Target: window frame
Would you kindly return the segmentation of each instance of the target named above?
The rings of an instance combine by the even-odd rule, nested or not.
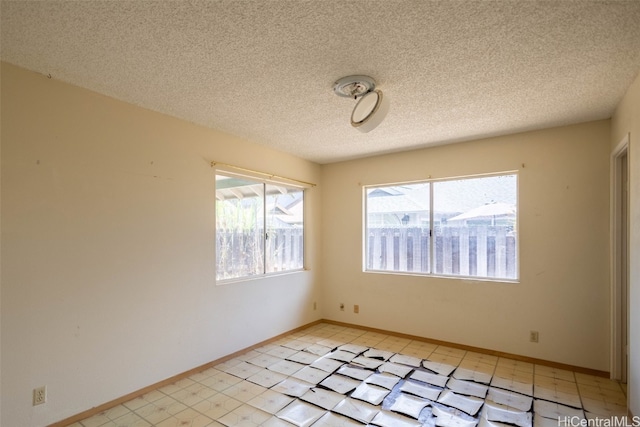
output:
[[[247,173],[241,173],[235,172],[222,168],[215,168],[214,173],[214,177],[221,176],[240,179],[262,185],[263,190],[262,217],[262,221],[263,235],[261,240],[262,244],[262,272],[256,274],[225,278],[218,279],[218,251],[217,247],[218,231],[218,198],[216,194],[218,190],[217,179],[215,180],[214,191],[214,230],[216,246],[214,249],[214,255],[215,279],[216,285],[222,285],[231,283],[255,280],[276,276],[281,276],[299,273],[307,270],[306,245],[306,236],[307,232],[306,217],[307,208],[306,206],[307,190],[309,186],[288,182],[284,180],[270,179]],[[302,194],[302,242],[300,246],[302,253],[302,266],[298,268],[268,272],[267,250],[268,230],[268,194],[265,188],[269,185],[274,186],[285,187],[292,190],[299,190]]]
[[[390,183],[372,184],[363,185],[362,195],[363,199],[363,210],[362,269],[363,273],[396,275],[405,276],[415,276],[431,278],[437,278],[454,279],[473,282],[520,283],[520,267],[521,263],[520,256],[520,237],[519,233],[520,225],[519,207],[520,203],[520,181],[519,170],[507,171],[441,178],[428,178],[423,180],[403,181]],[[515,245],[515,278],[482,276],[475,276],[455,274],[436,273],[436,256],[435,252],[436,242],[436,226],[434,220],[434,185],[440,182],[485,178],[515,175],[515,203],[516,209],[514,230],[516,234]],[[369,254],[370,239],[368,229],[369,214],[368,209],[368,190],[372,189],[394,187],[416,184],[429,184],[429,198],[428,202],[429,214],[429,241],[428,272],[396,270],[368,269],[367,265]]]

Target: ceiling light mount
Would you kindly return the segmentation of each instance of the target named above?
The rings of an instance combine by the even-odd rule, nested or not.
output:
[[[374,80],[370,77],[362,75],[355,75],[344,77],[336,81],[333,88],[334,92],[339,96],[355,99],[375,89],[376,85]]]
[[[339,96],[358,100],[353,110],[350,121],[352,126],[362,132],[366,133],[374,129],[383,121],[387,114],[389,109],[389,101],[388,97],[384,96],[381,90],[376,89],[375,81],[370,77],[362,75],[354,75],[341,78],[334,83],[333,91]]]

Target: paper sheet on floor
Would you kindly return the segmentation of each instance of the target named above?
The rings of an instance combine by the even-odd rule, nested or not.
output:
[[[510,408],[506,406],[490,401],[485,401],[480,418],[486,418],[488,421],[501,422],[522,427],[532,427],[532,413]]]
[[[457,394],[450,390],[444,390],[438,399],[437,402],[460,410],[472,416],[476,414],[484,403],[484,400],[479,398],[465,396]]]
[[[272,387],[271,390],[290,396],[295,397],[300,397],[310,389],[314,386],[313,385],[303,381],[292,378],[289,378]]]
[[[523,411],[530,411],[532,408],[533,398],[517,393],[492,387],[490,387],[488,391],[486,399],[505,406]]]
[[[344,362],[326,357],[323,357],[318,359],[309,366],[319,369],[329,373],[333,373],[344,364]]]
[[[415,420],[413,420],[408,418],[401,415],[386,411],[380,411],[374,418],[371,422],[372,425],[383,427],[419,427],[423,425]]]
[[[299,427],[309,427],[326,413],[326,411],[314,405],[298,400],[296,400],[284,408],[276,414],[277,417]]]
[[[416,367],[419,367],[422,361],[422,359],[412,356],[405,355],[401,354],[396,354],[390,358],[390,362],[405,365]]]
[[[346,351],[342,350],[338,350],[331,353],[329,353],[324,357],[328,357],[337,360],[345,362],[349,362],[357,356],[353,353]]]
[[[450,378],[446,385],[447,388],[459,394],[478,397],[481,398],[485,398],[488,390],[488,386],[473,382],[469,381],[460,380],[455,378]]]
[[[364,357],[378,359],[384,361],[386,361],[390,359],[395,353],[390,351],[380,350],[372,348],[372,349],[367,350],[363,355]]]
[[[453,377],[457,379],[464,380],[468,380],[484,384],[489,384],[492,378],[493,374],[481,371],[458,367],[453,373]]]
[[[344,395],[336,392],[319,388],[313,388],[300,397],[300,399],[313,404],[317,406],[321,407],[327,410],[331,410],[341,401],[346,397]]]
[[[419,381],[441,387],[445,387],[446,384],[450,377],[441,375],[420,370],[416,370],[411,374],[410,378]]]
[[[408,415],[416,419],[418,419],[422,410],[431,403],[424,399],[418,397],[400,393],[393,404],[390,408],[390,410],[396,412]]]
[[[315,423],[314,423],[313,427],[363,427],[363,424],[359,422],[346,417],[329,412],[326,413],[326,414]]]
[[[412,367],[393,363],[391,362],[386,362],[378,368],[378,372],[387,372],[402,378],[406,377],[413,369]]]
[[[379,386],[362,383],[352,392],[350,396],[355,399],[361,400],[374,405],[380,405],[384,398],[389,394],[390,390]]]
[[[394,375],[386,373],[380,373],[376,374],[373,374],[366,379],[365,382],[370,384],[374,384],[385,388],[391,390],[400,380],[400,378]]]
[[[455,414],[451,411],[445,409],[438,406],[434,406],[432,413],[436,416],[435,425],[441,427],[475,427],[479,421],[473,418],[469,419],[459,416]]]
[[[358,380],[340,375],[332,375],[320,382],[320,385],[341,394],[346,394],[350,392],[356,388],[361,382]]]
[[[368,347],[363,346],[355,344],[350,343],[342,345],[337,349],[340,350],[344,351],[357,355],[359,355],[368,350],[369,350],[369,347]]]
[[[436,401],[440,394],[442,390],[436,388],[421,384],[411,381],[405,381],[399,389],[403,392],[421,397],[432,401]]]
[[[376,359],[374,359],[360,356],[355,358],[350,362],[351,364],[363,367],[367,369],[374,370],[384,363],[383,361]]]
[[[429,370],[441,375],[448,376],[457,368],[455,366],[445,363],[426,360],[422,362],[423,367]]]
[[[372,420],[379,411],[379,407],[364,402],[349,398],[346,398],[336,406],[332,411],[367,424]]]
[[[344,365],[338,369],[337,373],[342,375],[362,381],[368,378],[373,372],[369,370],[362,368],[348,365]]]

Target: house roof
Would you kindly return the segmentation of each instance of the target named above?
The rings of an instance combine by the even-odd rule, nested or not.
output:
[[[608,118],[640,69],[640,1],[529,1],[461,0],[436,1],[406,0],[373,1],[355,0],[302,1],[292,0],[254,1],[218,0],[181,2],[153,1],[21,1],[1,0],[1,60],[147,108],[230,133],[322,164],[372,155]],[[331,89],[335,80],[350,74],[370,75],[391,101],[390,113],[378,128],[365,135],[350,127],[349,120],[355,101],[337,97]]]

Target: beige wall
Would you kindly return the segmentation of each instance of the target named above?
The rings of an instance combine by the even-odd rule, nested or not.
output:
[[[629,158],[630,238],[630,251],[629,255],[630,263],[630,288],[629,303],[631,308],[630,313],[630,345],[628,383],[628,400],[629,408],[635,416],[640,415],[640,280],[640,142],[640,74],[627,91],[625,96],[617,108],[612,120],[611,144],[613,148],[627,135],[629,135]]]
[[[241,140],[3,64],[2,69],[2,278],[1,320],[2,324],[2,426],[39,426],[54,422],[320,318],[319,311],[313,311],[313,302],[320,297],[317,286],[320,189],[310,189],[306,201],[308,230],[306,251],[309,271],[216,287],[214,265],[214,173],[208,162],[215,160],[315,182],[320,180],[320,168],[315,164]],[[47,405],[31,407],[31,389],[43,385],[48,387]]]
[[[376,157],[323,166],[323,198],[322,219],[323,241],[322,259],[323,313],[326,318],[553,361],[606,371],[609,363],[609,272],[608,268],[609,164],[609,120]],[[363,185],[460,176],[519,170],[519,196],[520,284],[500,283],[428,277],[362,273]],[[529,330],[540,331],[539,344],[529,342]],[[360,314],[353,314],[352,304],[360,304]],[[339,312],[339,303],[346,303],[347,310]]]

